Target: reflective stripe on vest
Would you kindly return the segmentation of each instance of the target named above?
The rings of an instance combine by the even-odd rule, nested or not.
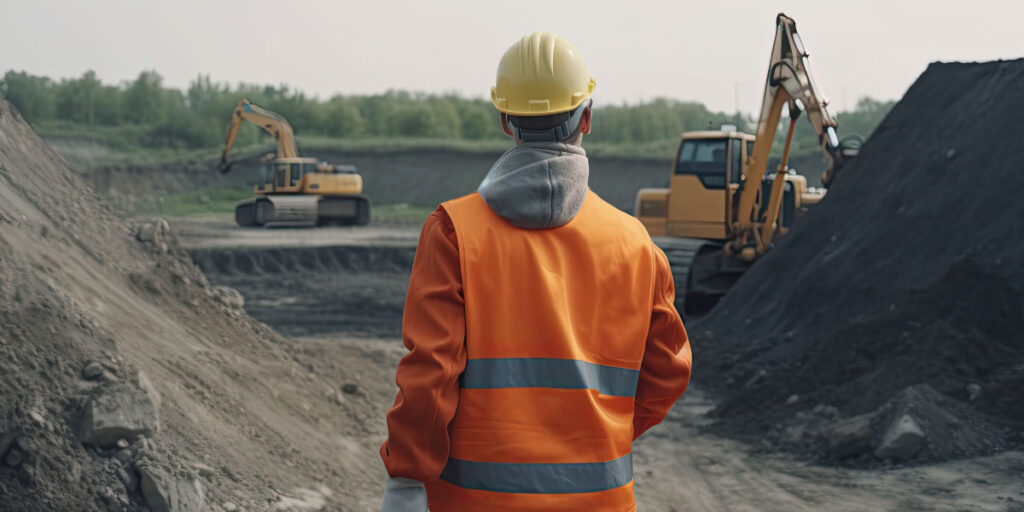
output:
[[[462,382],[462,388],[469,389],[511,388],[534,387],[570,389],[591,389],[610,396],[634,396],[639,376],[639,370],[611,366],[570,359],[536,358],[495,358],[493,359],[471,359],[467,363]]]
[[[441,476],[443,480],[466,489],[511,493],[583,493],[604,491],[621,487],[632,481],[632,460],[631,453],[612,461],[593,463],[509,463],[477,462],[454,459],[449,460]]]

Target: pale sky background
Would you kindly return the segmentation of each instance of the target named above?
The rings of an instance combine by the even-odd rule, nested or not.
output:
[[[0,0],[3,27],[0,31],[0,71],[14,69],[57,77],[78,76],[91,67],[107,84],[132,79],[143,69],[156,69],[169,85],[183,88],[201,72],[219,82],[286,83],[314,95],[379,93],[389,89],[457,93],[471,97],[487,97],[500,54],[518,38],[537,29],[555,32],[572,42],[585,58],[598,84],[594,97],[599,104],[634,102],[660,96],[705,102],[711,109],[750,112],[757,108],[774,30],[774,15],[781,10],[794,18],[810,54],[816,78],[836,109],[852,108],[860,95],[897,99],[932,60],[983,60],[1024,57],[1024,0],[861,0],[607,1],[420,1],[184,0],[155,2],[144,0]]]

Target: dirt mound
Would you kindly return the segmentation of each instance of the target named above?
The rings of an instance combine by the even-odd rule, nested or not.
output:
[[[1024,346],[1019,342],[1024,316],[1020,290],[1024,289],[1024,239],[1020,238],[1024,204],[1013,193],[1024,185],[1020,164],[1000,142],[1024,136],[1024,127],[1015,113],[1024,110],[1024,60],[1006,62],[934,64],[915,82],[819,205],[736,285],[707,319],[693,326],[699,381],[720,391],[723,401],[717,412],[719,430],[750,439],[786,437],[780,433],[827,407],[835,408],[830,421],[866,414],[880,414],[889,400],[911,386],[926,384],[957,405],[943,402],[966,424],[976,419],[1001,426],[993,436],[949,451],[937,446],[914,460],[936,459],[976,453],[1023,440],[1018,437],[1024,416]],[[802,445],[810,454],[813,443]]]
[[[383,406],[371,402],[363,388],[380,385],[365,381],[386,357],[336,359],[325,374],[316,351],[281,337],[244,314],[236,292],[212,286],[176,242],[165,222],[153,221],[131,225],[114,216],[6,102],[0,101],[0,305],[0,493],[3,510],[228,510],[373,508],[383,477],[375,449],[383,434]]]

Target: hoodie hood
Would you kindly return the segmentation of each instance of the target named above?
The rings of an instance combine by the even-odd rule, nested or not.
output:
[[[572,220],[581,208],[588,190],[589,164],[585,151],[581,146],[552,142],[520,143],[506,151],[494,164],[477,190],[488,206],[496,213],[518,227],[528,229],[541,229],[558,227]]]

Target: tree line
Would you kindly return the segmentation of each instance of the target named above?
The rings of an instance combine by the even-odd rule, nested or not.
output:
[[[498,125],[498,114],[488,100],[465,98],[452,94],[431,94],[395,91],[371,95],[335,95],[322,100],[285,85],[223,84],[201,74],[183,90],[165,86],[162,76],[153,70],[142,71],[135,79],[115,85],[103,83],[92,70],[77,78],[53,79],[10,69],[0,81],[0,94],[15,106],[27,120],[36,127],[60,127],[102,134],[104,129],[118,129],[117,143],[137,147],[205,148],[221,145],[232,110],[242,97],[287,118],[297,135],[318,135],[343,138],[385,138],[408,137],[465,140],[499,139],[504,137]],[[635,104],[597,106],[590,141],[615,144],[643,144],[677,139],[681,131],[714,128],[731,123],[743,131],[752,127],[739,113],[712,112],[700,103],[660,99]],[[883,117],[892,103],[863,99],[853,112],[840,114],[841,123],[847,118],[866,135]],[[256,143],[257,130],[250,128],[240,134],[239,144]]]

